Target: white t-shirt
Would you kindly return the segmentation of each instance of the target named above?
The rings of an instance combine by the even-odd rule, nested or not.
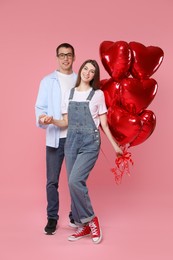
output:
[[[106,107],[104,94],[102,90],[96,90],[95,93],[92,98],[89,102],[89,106],[91,114],[95,123],[97,128],[99,127],[100,122],[99,115],[103,114],[107,112],[107,107]],[[88,100],[86,100],[89,95],[90,91],[91,93],[92,88],[88,89],[90,90],[84,91],[79,91],[76,89],[75,89],[72,101],[82,102]],[[68,111],[68,107],[70,91],[67,91],[65,97],[65,101],[62,106],[62,114],[66,114]]]
[[[74,73],[67,75],[69,74],[60,73],[62,72],[57,71],[58,77],[60,83],[61,91],[61,106],[63,106],[63,103],[65,99],[65,93],[71,89],[72,88],[73,88],[76,82],[76,78],[74,77]],[[67,128],[61,128],[60,131],[60,138],[65,138],[67,135]]]

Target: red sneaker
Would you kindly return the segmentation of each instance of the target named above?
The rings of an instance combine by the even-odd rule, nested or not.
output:
[[[94,243],[100,243],[102,239],[102,232],[99,225],[98,218],[96,217],[94,217],[90,223],[89,224],[89,225],[91,232],[92,239]]]
[[[71,241],[75,241],[86,236],[89,236],[91,232],[89,225],[85,225],[87,226],[79,227],[78,227],[75,233],[68,237],[68,240]]]

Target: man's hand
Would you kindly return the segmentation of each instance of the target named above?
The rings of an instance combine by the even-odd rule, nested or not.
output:
[[[53,122],[53,116],[45,116],[44,119],[44,124],[48,125],[46,124],[52,124]]]
[[[43,125],[45,125],[52,124],[53,120],[53,116],[41,115],[40,115],[39,119],[39,123]]]

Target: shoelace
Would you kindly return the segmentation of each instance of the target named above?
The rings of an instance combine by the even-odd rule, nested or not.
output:
[[[90,225],[90,230],[91,228],[92,235],[94,235],[98,236],[98,231],[97,227],[93,221]]]
[[[75,235],[77,235],[83,232],[85,228],[86,227],[80,227],[76,230]]]

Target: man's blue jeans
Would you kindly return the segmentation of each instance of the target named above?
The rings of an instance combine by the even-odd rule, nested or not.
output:
[[[64,157],[64,146],[66,138],[61,138],[59,142],[59,146],[58,148],[46,147],[46,157],[47,177],[47,183],[46,187],[47,193],[47,216],[48,218],[57,219],[58,221],[59,217],[58,213],[59,211],[59,193],[58,189],[59,185],[59,179],[62,165]]]

